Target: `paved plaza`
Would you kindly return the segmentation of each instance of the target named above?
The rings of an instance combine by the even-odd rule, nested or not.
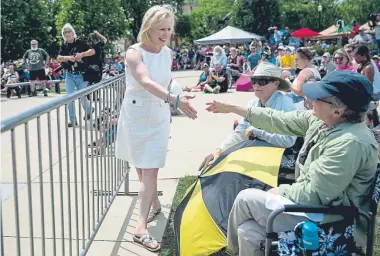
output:
[[[41,147],[42,161],[40,169],[38,162],[39,157],[38,144],[37,121],[31,121],[28,125],[30,154],[31,184],[33,207],[33,233],[35,248],[35,255],[41,255],[42,233],[41,223],[40,199],[43,198],[45,212],[44,227],[46,238],[52,238],[52,218],[50,214],[53,204],[56,215],[55,223],[56,227],[55,237],[60,238],[62,233],[67,237],[68,233],[66,219],[62,230],[60,216],[61,210],[66,217],[69,201],[71,205],[73,217],[76,211],[82,212],[81,195],[81,184],[90,184],[97,181],[98,177],[91,176],[91,159],[81,165],[78,161],[83,151],[87,150],[87,145],[80,145],[78,137],[85,134],[80,128],[69,129],[68,136],[70,143],[68,150],[65,145],[66,135],[64,124],[64,110],[62,106],[59,113],[52,111],[50,131],[46,115],[40,118],[41,134]],[[162,237],[170,210],[178,179],[186,175],[197,175],[198,168],[204,157],[218,147],[222,141],[233,129],[233,121],[237,118],[234,114],[225,115],[221,114],[217,115],[206,112],[205,103],[214,99],[244,105],[253,98],[253,93],[242,93],[233,91],[223,94],[215,95],[199,93],[191,93],[197,96],[192,102],[198,111],[198,119],[194,121],[182,116],[173,117],[166,168],[160,169],[158,187],[164,194],[160,197],[164,212],[148,226],[150,231],[160,242]],[[137,197],[120,195],[116,197],[98,232],[87,255],[126,255],[153,255],[139,246],[131,242],[138,212]],[[1,135],[1,178],[3,226],[4,230],[5,255],[16,255],[16,249],[12,166],[11,136],[8,132]],[[16,147],[18,191],[20,210],[21,255],[30,255],[30,238],[28,204],[28,192],[26,167],[28,163],[26,160],[25,127],[21,126],[15,130]],[[47,97],[40,96],[31,98],[1,98],[1,109],[2,119],[12,116],[61,96],[53,93]],[[86,233],[89,228],[87,220],[83,224],[81,213],[78,220],[72,219],[72,248],[75,253],[78,244],[82,245],[83,227]],[[200,71],[173,72],[173,76],[183,87],[197,84]],[[130,176],[130,191],[137,191],[138,187],[137,176],[132,166]],[[61,136],[61,157],[58,153],[58,126],[57,119],[60,119]],[[51,239],[46,239],[46,255],[53,255],[49,252],[53,247]],[[57,238],[57,255],[61,255],[63,243]],[[93,203],[92,196],[88,195],[89,200],[85,200],[84,209]],[[60,183],[63,187],[63,196],[64,208],[61,209]],[[69,249],[69,241],[65,238],[64,247],[66,254]],[[76,145],[73,144],[73,133],[76,133]],[[70,188],[72,197],[68,199],[67,192]],[[49,148],[53,149],[50,162]],[[113,165],[104,158],[104,165],[109,164]],[[70,173],[70,184],[66,183]],[[40,196],[41,186],[44,193]],[[51,179],[54,185],[52,193]],[[77,208],[76,203],[77,197],[79,201]],[[122,184],[120,192],[125,188]],[[87,169],[90,174],[87,179]],[[77,162],[73,161],[76,156]],[[85,199],[88,194],[84,193]],[[74,193],[76,188],[78,192]]]

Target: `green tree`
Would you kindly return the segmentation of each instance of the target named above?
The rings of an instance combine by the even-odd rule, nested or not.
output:
[[[191,12],[189,16],[189,20],[191,25],[191,31],[190,36],[192,39],[196,39],[204,37],[214,33],[220,30],[225,25],[220,23],[227,15],[231,13],[232,8],[234,1],[232,0],[198,0],[198,8]]]
[[[184,0],[121,0],[125,15],[128,22],[128,27],[134,40],[136,40],[142,23],[143,17],[146,11],[151,7],[155,5],[170,5],[173,9],[174,13],[175,12],[181,13],[181,8]]]
[[[51,33],[52,28],[49,22],[49,11],[47,2],[44,0],[10,0],[1,2],[1,44],[2,60],[7,61],[12,60],[16,60],[22,57],[25,51],[30,48],[30,41],[34,39],[39,41],[39,47],[46,48],[53,42],[53,37]]]
[[[110,42],[126,35],[127,23],[123,9],[121,6],[121,0],[62,0],[60,4],[60,11],[58,14],[56,19],[57,35],[58,40],[62,41],[61,29],[65,23],[70,23],[74,28],[78,36],[86,39],[89,34],[96,30],[97,30],[107,38],[109,42]]]
[[[236,4],[237,6],[234,11],[233,20],[233,24],[238,27],[244,30],[262,35],[266,34],[268,32],[268,28],[271,26],[279,25],[280,21],[279,9],[278,0],[255,0],[251,1],[247,0],[238,0]]]
[[[184,38],[184,37],[188,37],[190,36],[191,28],[191,23],[189,15],[187,15],[179,14],[177,17],[175,27],[175,33],[181,37]]]

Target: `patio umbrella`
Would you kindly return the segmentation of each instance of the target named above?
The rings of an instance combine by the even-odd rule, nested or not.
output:
[[[307,28],[302,28],[298,30],[292,33],[291,32],[292,37],[301,38],[308,38],[318,36],[319,34],[318,32],[311,30]]]
[[[174,231],[176,240],[177,250],[176,255],[186,256],[205,255],[210,255],[221,250],[227,246],[227,235],[228,217],[235,199],[239,192],[248,188],[256,188],[266,191],[280,184],[291,184],[294,180],[294,166],[300,144],[296,143],[296,147],[287,149],[275,147],[269,143],[259,140],[247,140],[227,150],[207,169],[199,175],[198,180],[190,187],[182,201],[176,210],[174,218]]]

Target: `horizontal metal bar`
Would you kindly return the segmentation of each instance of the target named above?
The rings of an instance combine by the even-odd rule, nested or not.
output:
[[[40,116],[68,103],[87,95],[100,89],[116,81],[121,78],[123,78],[124,74],[120,74],[110,79],[88,87],[84,89],[78,91],[72,94],[64,96],[65,97],[60,97],[51,101],[16,115],[7,118],[1,121],[0,125],[0,129],[1,133],[8,131],[35,118]]]

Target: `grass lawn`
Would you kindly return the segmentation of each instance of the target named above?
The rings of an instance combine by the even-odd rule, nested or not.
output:
[[[175,247],[176,243],[173,230],[173,221],[174,213],[180,203],[186,192],[189,187],[197,180],[197,176],[186,176],[179,179],[177,189],[173,201],[172,208],[170,214],[169,219],[163,238],[162,244],[162,248],[160,251],[159,255],[164,256],[172,256],[176,255]],[[377,239],[375,241],[374,251],[373,255],[376,256],[380,255],[380,205],[378,205],[377,216],[376,231],[375,231]]]
[[[197,176],[187,176],[180,178],[178,183],[176,192],[174,197],[173,200],[172,206],[167,225],[163,238],[162,247],[160,251],[159,255],[164,256],[172,256],[176,255],[176,251],[175,249],[176,245],[176,241],[174,236],[173,227],[173,221],[174,213],[180,203],[185,195],[186,190],[197,180]]]

